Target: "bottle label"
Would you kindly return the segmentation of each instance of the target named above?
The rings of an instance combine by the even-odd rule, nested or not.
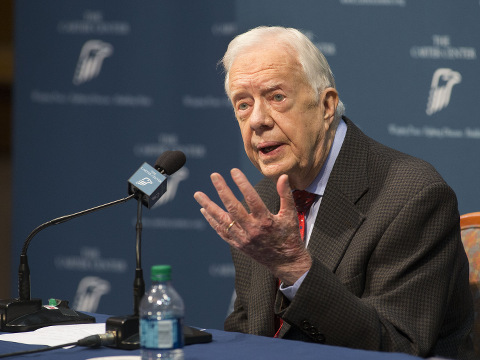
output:
[[[169,319],[159,320],[155,318],[142,318],[140,321],[140,342],[142,348],[159,349],[175,349],[183,347],[183,340],[182,323],[181,319]]]

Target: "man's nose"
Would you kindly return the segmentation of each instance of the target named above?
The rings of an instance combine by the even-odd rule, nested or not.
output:
[[[253,130],[257,131],[262,129],[267,128],[273,127],[274,122],[268,107],[263,101],[255,101],[254,107],[250,116],[250,126]]]

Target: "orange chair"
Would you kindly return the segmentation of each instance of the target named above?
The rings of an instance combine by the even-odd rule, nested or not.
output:
[[[475,348],[475,352],[480,356],[480,212],[475,212],[466,214],[460,216],[461,238],[468,258],[470,267],[469,276],[470,288],[472,293],[475,311],[475,318],[474,327],[472,333],[472,337]]]

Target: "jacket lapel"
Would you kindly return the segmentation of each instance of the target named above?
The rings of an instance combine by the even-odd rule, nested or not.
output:
[[[352,238],[366,217],[356,208],[355,204],[368,190],[367,165],[367,157],[368,145],[362,141],[364,136],[349,119],[343,118],[347,124],[347,133],[340,152],[328,181],[308,247],[311,254],[320,260],[334,273],[343,256]]]

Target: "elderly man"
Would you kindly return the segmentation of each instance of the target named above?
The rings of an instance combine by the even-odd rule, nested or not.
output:
[[[206,220],[231,247],[236,270],[236,299],[233,313],[225,321],[225,330],[372,350],[404,352],[425,357],[434,355],[462,359],[472,357],[469,335],[473,319],[472,301],[468,285],[468,263],[460,238],[456,197],[452,190],[429,164],[381,145],[365,135],[343,114],[344,108],[339,98],[331,71],[324,57],[308,39],[297,30],[277,27],[260,27],[238,36],[231,42],[223,59],[226,74],[225,89],[232,103],[248,157],[265,177],[254,189],[240,169],[231,169],[231,175],[244,197],[244,204],[238,201],[220,174],[212,174],[211,179],[226,212],[200,191],[194,195]]]

